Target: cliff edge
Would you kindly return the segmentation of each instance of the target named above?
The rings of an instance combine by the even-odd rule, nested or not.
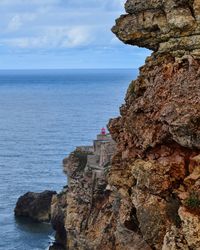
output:
[[[67,199],[67,205],[65,210],[64,225],[67,235],[65,246],[69,249],[83,249],[144,250],[148,249],[165,250],[200,250],[200,244],[200,0],[127,0],[125,7],[127,14],[120,16],[112,30],[120,40],[127,44],[148,48],[154,51],[146,60],[145,65],[140,68],[140,73],[137,79],[131,83],[127,92],[125,103],[120,110],[120,117],[110,120],[108,127],[112,137],[116,144],[116,149],[110,165],[105,167],[104,175],[98,181],[94,181],[92,172],[85,171],[86,166],[73,158],[68,169],[68,173],[71,177]]]

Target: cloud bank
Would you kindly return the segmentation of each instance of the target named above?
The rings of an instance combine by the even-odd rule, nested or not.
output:
[[[74,57],[83,54],[84,49],[86,54],[90,49],[90,53],[94,52],[94,57],[97,52],[101,50],[103,57],[111,50],[118,55],[119,50],[123,50],[124,46],[114,37],[110,30],[114,22],[115,18],[119,16],[123,11],[124,0],[50,0],[0,0],[0,11],[1,17],[0,30],[1,34],[0,39],[0,53],[8,60],[9,55],[16,56],[29,56],[37,54],[41,56],[45,54],[45,59],[48,54],[54,54],[56,58],[61,53],[65,54],[74,52]],[[141,57],[147,53],[141,50]],[[1,62],[0,67],[4,67]]]

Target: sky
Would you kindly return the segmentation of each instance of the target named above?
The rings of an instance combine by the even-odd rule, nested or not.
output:
[[[124,4],[125,0],[0,0],[0,14],[1,18],[0,27],[0,69],[37,69],[94,68],[137,68],[144,64],[145,57],[150,54],[150,51],[133,46],[125,45],[117,39],[110,29],[114,24],[117,17],[124,12]]]

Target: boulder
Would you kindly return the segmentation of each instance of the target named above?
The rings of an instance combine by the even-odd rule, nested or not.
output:
[[[16,217],[26,217],[38,222],[49,222],[51,218],[51,205],[52,197],[57,193],[54,191],[45,191],[41,193],[28,192],[19,198],[16,205],[14,212]]]

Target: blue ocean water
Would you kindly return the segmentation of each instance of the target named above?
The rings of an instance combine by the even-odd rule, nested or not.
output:
[[[13,210],[18,197],[28,191],[32,191],[39,192],[47,189],[59,191],[66,183],[66,178],[62,172],[62,159],[78,145],[89,145],[101,128],[107,124],[109,118],[119,115],[119,107],[123,102],[126,90],[131,80],[135,78],[137,70],[58,70],[46,71],[0,71],[0,250],[44,250],[48,248],[49,238],[53,233],[48,224],[33,224],[16,220],[13,215]]]

